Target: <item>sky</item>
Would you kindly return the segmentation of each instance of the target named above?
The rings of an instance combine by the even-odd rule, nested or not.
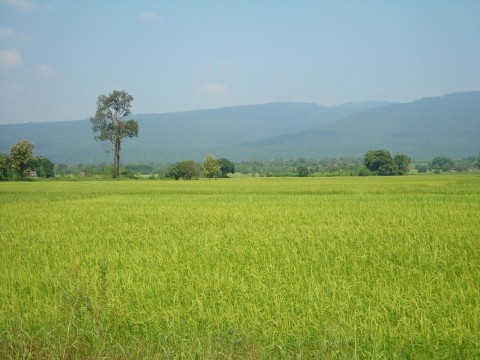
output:
[[[376,100],[404,102],[461,91],[480,90],[480,0],[376,0],[335,0],[330,1],[286,0],[149,1],[145,0],[0,0],[0,124],[88,119],[95,114],[97,97],[119,89],[133,95],[132,110],[134,114],[172,112],[274,102],[311,102],[331,107],[346,102]]]

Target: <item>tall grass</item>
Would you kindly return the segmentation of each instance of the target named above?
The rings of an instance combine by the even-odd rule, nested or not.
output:
[[[0,358],[282,358],[479,358],[480,350],[480,178],[472,176],[429,176],[389,178],[308,178],[301,179],[255,178],[192,181],[88,182],[0,183]]]

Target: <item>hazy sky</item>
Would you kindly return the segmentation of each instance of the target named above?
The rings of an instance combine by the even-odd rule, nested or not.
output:
[[[132,113],[179,111],[280,101],[313,102],[328,106],[350,101],[383,100],[402,102],[459,91],[480,90],[480,0],[466,0],[299,1],[275,0],[199,1],[4,0],[0,0],[0,124],[12,123],[85,119],[95,114],[97,97],[117,89],[129,92],[134,98]]]

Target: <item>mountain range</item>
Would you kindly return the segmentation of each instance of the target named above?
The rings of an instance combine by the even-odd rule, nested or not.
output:
[[[334,107],[325,107],[310,103],[276,103],[161,114],[139,114],[131,117],[139,121],[139,137],[125,140],[122,144],[122,163],[141,162],[168,163],[189,159],[200,161],[208,154],[218,157],[226,157],[233,161],[250,160],[263,160],[352,156],[361,157],[369,149],[386,149],[395,154],[404,153],[416,159],[429,159],[436,156],[460,158],[478,154],[480,150],[480,90],[423,99],[409,103],[397,104],[378,101],[349,103]],[[36,143],[35,154],[44,156],[56,163],[92,163],[111,162],[111,143],[94,141],[89,120],[0,125],[0,153],[9,153],[9,146],[24,138]]]

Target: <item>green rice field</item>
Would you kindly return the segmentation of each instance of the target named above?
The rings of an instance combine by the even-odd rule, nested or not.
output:
[[[0,359],[278,359],[476,359],[480,358],[480,175],[441,175],[437,176],[305,178],[241,178],[189,181],[50,181],[0,183]]]

